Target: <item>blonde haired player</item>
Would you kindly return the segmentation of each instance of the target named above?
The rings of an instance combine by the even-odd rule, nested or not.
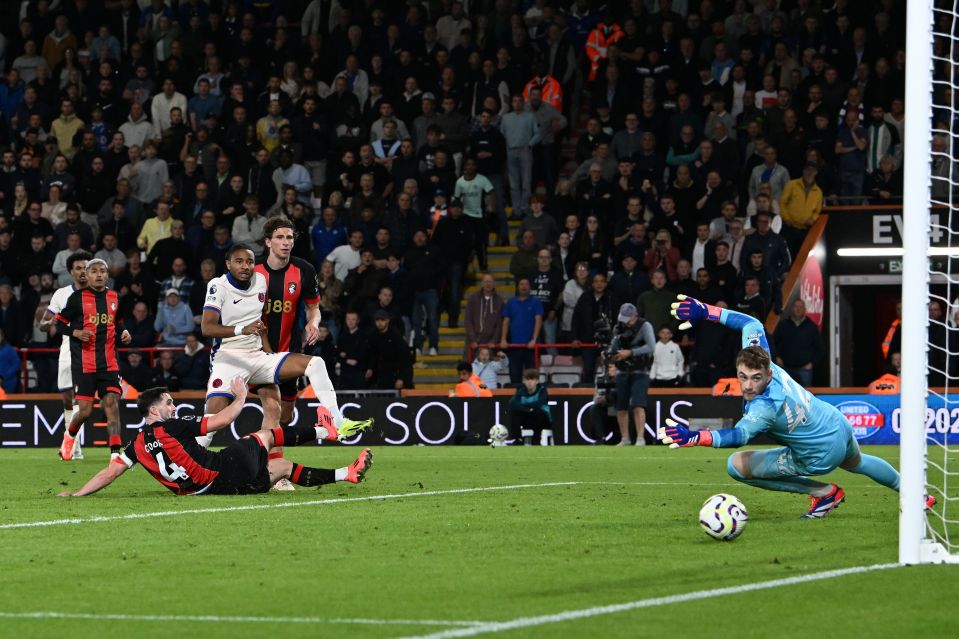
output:
[[[230,380],[236,377],[251,385],[274,385],[274,392],[268,396],[260,395],[264,405],[265,428],[279,426],[279,392],[275,384],[307,375],[321,405],[317,408],[318,424],[332,433],[334,438],[344,439],[372,426],[373,419],[358,421],[344,418],[338,407],[335,391],[322,358],[287,352],[273,352],[262,319],[267,299],[266,278],[254,271],[255,261],[253,250],[241,244],[232,247],[226,255],[227,273],[210,281],[203,308],[201,327],[203,335],[212,338],[211,367],[206,396],[206,413],[220,413],[236,396],[230,388]],[[200,444],[208,447],[212,441],[212,433],[199,437]]]

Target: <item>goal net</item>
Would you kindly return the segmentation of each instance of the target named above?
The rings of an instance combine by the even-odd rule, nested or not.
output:
[[[959,434],[953,433],[953,424],[959,425],[959,392],[959,268],[954,274],[951,267],[959,255],[959,238],[953,221],[959,222],[959,172],[956,161],[959,156],[959,65],[959,2],[955,0],[911,0],[907,4],[906,105],[908,135],[904,136],[903,285],[901,420],[900,562],[907,563],[942,562],[959,563]],[[936,498],[937,504],[929,511],[923,509],[925,493]],[[930,237],[943,238],[932,248]]]

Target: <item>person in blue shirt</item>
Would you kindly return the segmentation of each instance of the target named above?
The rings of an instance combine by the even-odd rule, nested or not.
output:
[[[838,409],[816,397],[797,383],[780,367],[771,361],[768,343],[762,324],[751,316],[706,304],[680,294],[672,306],[672,314],[684,323],[678,327],[682,330],[703,319],[721,323],[730,328],[741,331],[743,348],[736,359],[737,374],[744,401],[744,415],[732,429],[694,431],[669,419],[659,433],[661,441],[674,447],[709,446],[716,448],[734,448],[743,446],[759,433],[764,433],[782,446],[770,449],[739,451],[728,457],[727,472],[738,481],[764,489],[808,494],[811,499],[810,509],[802,518],[823,518],[844,501],[845,493],[837,484],[819,482],[809,477],[827,474],[838,468],[869,477],[880,484],[898,492],[900,484],[899,473],[885,460],[861,452],[848,421]],[[926,500],[927,509],[936,501],[929,495]]]
[[[511,382],[515,384],[520,382],[524,370],[534,366],[534,348],[542,329],[544,313],[542,304],[538,298],[530,296],[531,288],[529,277],[521,277],[516,284],[516,296],[507,301],[504,307],[500,348],[509,352],[509,365]]]

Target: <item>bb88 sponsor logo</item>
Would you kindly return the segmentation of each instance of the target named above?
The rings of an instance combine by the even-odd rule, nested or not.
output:
[[[950,408],[942,407],[936,408],[926,407],[925,432],[929,434],[950,434],[959,435],[959,407]],[[897,434],[901,432],[901,425],[900,420],[901,408],[896,407],[892,413],[892,430]]]

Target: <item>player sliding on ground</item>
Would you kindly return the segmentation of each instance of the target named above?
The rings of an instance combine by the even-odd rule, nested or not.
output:
[[[667,418],[667,427],[659,429],[660,440],[672,447],[705,446],[720,448],[742,447],[757,435],[764,432],[783,447],[761,450],[738,451],[728,458],[727,471],[737,481],[769,490],[803,493],[811,497],[811,506],[803,518],[823,518],[844,501],[845,493],[838,485],[819,482],[808,476],[828,474],[838,468],[866,476],[898,492],[900,484],[899,473],[883,459],[862,453],[846,418],[833,406],[819,399],[803,388],[780,367],[771,362],[768,344],[762,324],[748,315],[709,305],[680,294],[672,307],[672,315],[682,321],[680,328],[686,328],[703,319],[721,323],[742,333],[742,349],[736,359],[736,369],[745,405],[743,418],[731,429],[693,431]],[[930,509],[936,500],[928,495],[925,505]]]
[[[336,395],[323,359],[299,353],[273,352],[267,334],[267,327],[261,318],[267,309],[267,283],[263,275],[254,272],[254,253],[243,244],[232,246],[226,257],[227,273],[210,281],[202,312],[201,329],[204,336],[214,338],[211,354],[211,367],[206,399],[206,412],[213,414],[220,412],[235,395],[227,386],[228,381],[238,376],[251,385],[272,385],[274,398],[266,398],[261,394],[267,427],[279,426],[279,393],[274,385],[307,375],[321,405],[317,410],[319,426],[334,428],[344,437],[349,437],[372,426],[373,419],[358,421],[344,418],[338,407]],[[200,443],[209,447],[213,435],[209,435]]]
[[[285,459],[268,459],[268,452],[275,446],[295,446],[320,440],[335,441],[343,438],[334,426],[287,426],[261,430],[234,442],[218,452],[208,451],[196,442],[196,437],[228,427],[241,413],[247,394],[247,385],[241,377],[231,380],[230,389],[235,398],[224,410],[214,415],[177,417],[175,404],[167,389],[160,387],[148,389],[140,394],[137,405],[146,422],[137,437],[79,490],[62,492],[58,496],[85,496],[103,489],[139,462],[155,479],[178,495],[217,494],[249,494],[267,492],[276,481],[284,478],[302,486],[317,486],[341,481],[359,483],[372,464],[372,452],[365,448],[353,463],[346,467],[335,469],[309,468]]]

